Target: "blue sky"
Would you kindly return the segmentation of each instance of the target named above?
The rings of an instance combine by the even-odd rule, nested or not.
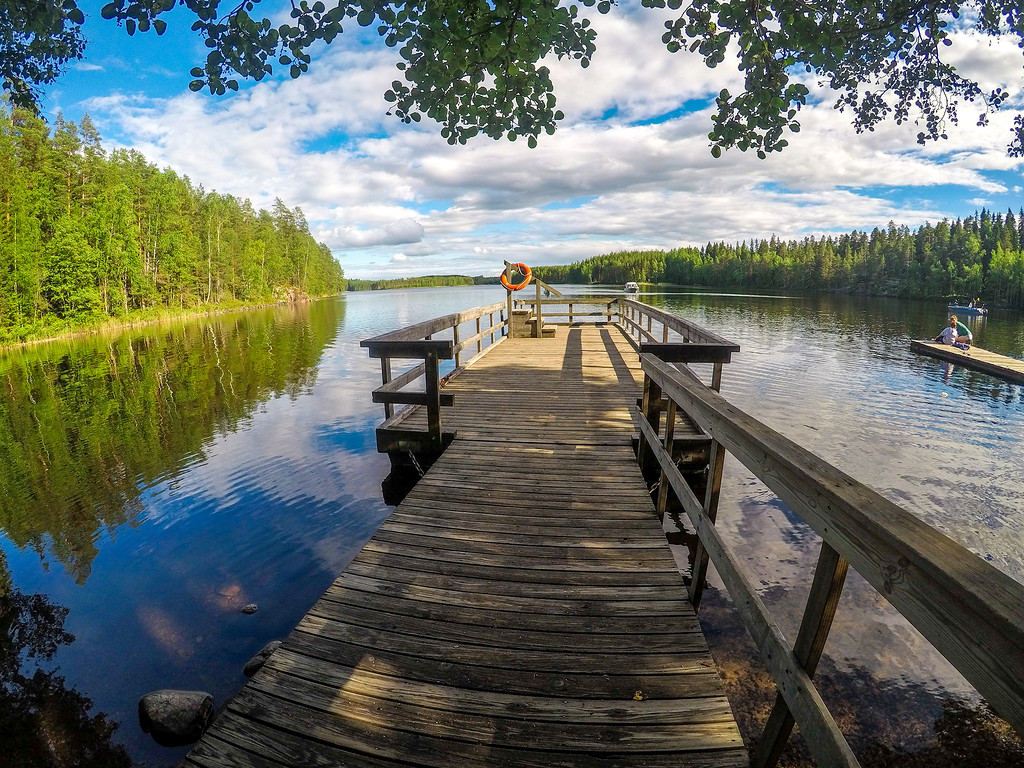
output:
[[[316,237],[329,245],[350,277],[499,273],[504,258],[536,265],[566,263],[620,249],[660,248],[778,236],[784,239],[885,226],[891,221],[910,226],[967,215],[982,207],[1003,211],[1024,206],[1024,164],[1004,155],[1015,110],[1003,110],[986,130],[976,127],[974,106],[961,108],[961,125],[950,130],[950,140],[922,148],[915,143],[918,127],[889,125],[859,136],[826,97],[801,112],[802,131],[789,137],[789,149],[764,161],[733,150],[713,160],[707,140],[711,99],[724,87],[740,92],[739,75],[727,63],[709,71],[696,56],[666,53],[660,42],[664,16],[627,2],[607,16],[595,16],[599,51],[588,69],[557,61],[550,64],[564,121],[556,135],[543,138],[538,148],[481,137],[462,147],[450,147],[429,123],[408,126],[389,116],[382,94],[397,76],[395,54],[353,23],[332,45],[316,52],[310,72],[297,80],[284,77],[247,85],[223,98],[188,91],[189,69],[206,60],[203,42],[190,31],[187,13],[171,12],[166,35],[128,34],[99,15],[104,0],[85,0],[87,53],[47,94],[43,112],[77,121],[88,111],[109,147],[129,146],[211,190],[250,199],[256,207],[269,208],[276,197],[303,210]],[[984,83],[1010,89],[1011,103],[1023,108],[1021,53],[1011,41],[995,44],[964,33],[955,37],[950,59]],[[287,3],[268,0],[257,7],[272,16]]]

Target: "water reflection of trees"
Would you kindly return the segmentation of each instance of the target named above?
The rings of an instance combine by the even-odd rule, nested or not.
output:
[[[143,510],[141,490],[159,479],[174,475],[189,457],[198,456],[214,433],[233,430],[262,402],[281,395],[295,398],[315,384],[319,358],[334,336],[345,304],[326,301],[230,315],[157,329],[153,327],[108,338],[93,337],[12,351],[0,360],[0,529],[19,548],[28,547],[63,564],[80,584],[89,576],[99,532],[137,521]]]
[[[117,725],[103,713],[91,714],[92,701],[75,690],[67,688],[63,677],[46,667],[61,646],[74,642],[74,636],[63,629],[68,609],[53,603],[43,595],[29,595],[13,588],[3,555],[0,550],[0,732],[5,735],[1,746],[4,766],[75,766],[79,768],[120,768],[130,766],[132,762],[124,748],[110,742]]]

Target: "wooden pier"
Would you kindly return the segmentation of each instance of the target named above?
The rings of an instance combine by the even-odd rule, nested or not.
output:
[[[1019,734],[1024,726],[1024,586],[916,517],[731,405],[719,393],[723,368],[738,347],[693,323],[633,300],[550,300],[539,297],[525,309],[499,304],[441,317],[362,342],[381,363],[382,384],[372,395],[386,410],[376,440],[395,465],[423,474],[411,492],[249,683],[230,701],[182,765],[194,768],[309,766],[737,766],[775,766],[796,722],[818,765],[854,768],[860,765],[812,681],[851,567],[962,673]],[[759,596],[760,588],[715,525],[726,452],[744,465],[822,540],[799,630],[788,639]],[[710,566],[715,568],[779,691],[756,746],[747,753],[695,616]],[[685,515],[698,540],[685,586],[661,527],[670,504]],[[401,373],[392,370],[394,360],[418,361]],[[691,365],[711,365],[699,377]]]
[[[973,346],[965,351],[952,346],[928,340],[911,340],[911,349],[916,352],[951,362],[1014,382],[1024,384],[1024,361],[995,353]]]
[[[553,338],[504,340],[444,387],[456,403],[444,415],[456,437],[373,538],[218,719],[184,763],[190,766],[422,765],[427,766],[744,766],[749,759],[633,451],[633,410],[643,388],[637,348],[617,325],[591,325],[561,329]],[[427,430],[426,408],[420,407],[401,424],[406,431]]]

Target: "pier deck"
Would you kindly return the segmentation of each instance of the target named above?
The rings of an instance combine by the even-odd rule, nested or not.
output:
[[[742,766],[749,762],[720,681],[630,446],[634,427],[630,413],[643,381],[635,349],[617,326],[562,327],[553,339],[506,339],[447,384],[456,404],[445,410],[445,428],[458,430],[455,440],[255,676],[229,704],[182,765],[189,766],[506,766]]]
[[[967,350],[961,350],[952,346],[925,340],[912,340],[911,347],[913,351],[948,361],[1017,383],[1024,383],[1024,361],[995,353],[973,346]]]

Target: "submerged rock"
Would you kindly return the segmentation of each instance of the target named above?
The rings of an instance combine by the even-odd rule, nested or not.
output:
[[[251,603],[244,606],[241,610],[242,613],[249,614],[253,614],[257,612],[258,608],[257,604]]]
[[[138,704],[140,725],[143,731],[151,734],[156,742],[164,746],[182,746],[197,741],[209,726],[214,716],[214,701],[212,695],[199,691],[186,691],[165,689],[152,692],[142,697]]]
[[[250,677],[256,673],[265,663],[270,656],[281,644],[281,640],[276,640],[268,643],[254,656],[247,662],[243,669],[243,673],[246,677]]]

